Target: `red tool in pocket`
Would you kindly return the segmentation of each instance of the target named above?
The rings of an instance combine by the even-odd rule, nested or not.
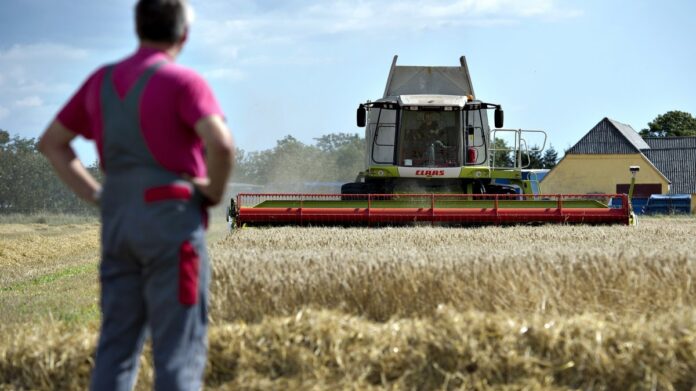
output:
[[[199,272],[199,257],[195,249],[188,240],[181,245],[179,254],[180,258],[179,269],[179,285],[178,296],[179,302],[183,305],[190,306],[196,304],[198,300]]]

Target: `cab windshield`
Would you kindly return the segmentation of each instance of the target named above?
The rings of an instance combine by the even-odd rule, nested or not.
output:
[[[459,111],[419,111],[403,110],[400,124],[399,137],[398,164],[402,166],[427,167],[456,167],[461,166],[460,157],[461,127],[460,120],[461,116]]]

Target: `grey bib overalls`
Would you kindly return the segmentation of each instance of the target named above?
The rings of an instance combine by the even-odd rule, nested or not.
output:
[[[108,67],[103,78],[100,95],[104,130],[102,155],[105,179],[101,201],[102,233],[102,258],[100,266],[102,325],[91,386],[93,390],[131,390],[136,378],[140,354],[147,330],[151,336],[156,377],[155,388],[159,390],[198,390],[205,363],[207,340],[207,308],[209,277],[209,264],[204,239],[204,199],[190,183],[160,166],[148,149],[140,125],[139,102],[146,84],[162,63],[144,72],[122,100],[118,95],[112,79],[113,66]]]

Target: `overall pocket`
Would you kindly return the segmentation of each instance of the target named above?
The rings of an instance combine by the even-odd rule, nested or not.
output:
[[[181,245],[179,253],[179,268],[178,297],[179,301],[182,305],[191,306],[198,302],[199,272],[199,257],[193,245],[188,240]]]

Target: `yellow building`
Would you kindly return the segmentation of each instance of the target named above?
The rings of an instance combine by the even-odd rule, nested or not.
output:
[[[568,150],[563,158],[541,181],[541,192],[548,194],[604,194],[627,193],[631,181],[630,166],[640,166],[640,171],[636,177],[636,186],[633,193],[635,206],[638,200],[645,200],[653,194],[691,194],[691,211],[696,213],[696,137],[658,137],[642,139],[638,133],[630,126],[605,117],[576,144]]]
[[[579,142],[569,149],[561,160],[541,181],[541,192],[548,194],[582,194],[601,193],[606,194],[627,193],[631,178],[629,166],[640,166],[640,171],[636,177],[636,185],[634,191],[634,205],[638,199],[647,199],[653,194],[691,194],[692,212],[696,210],[696,137],[643,138],[630,126],[610,119],[604,118],[583,137]]]
[[[605,117],[581,139],[565,153],[564,158],[541,180],[541,188],[544,193],[582,194],[599,193],[607,194],[626,193],[631,179],[630,166],[640,166],[640,171],[636,177],[635,197],[648,197],[652,194],[668,194],[671,181],[640,151],[650,149],[649,145],[628,125],[610,119]]]
[[[542,193],[551,194],[604,194],[627,193],[631,178],[629,166],[640,166],[640,171],[636,177],[636,186],[634,190],[634,196],[641,197],[648,197],[652,194],[665,194],[669,192],[670,182],[641,152],[633,154],[567,154],[544,178],[541,183]]]

